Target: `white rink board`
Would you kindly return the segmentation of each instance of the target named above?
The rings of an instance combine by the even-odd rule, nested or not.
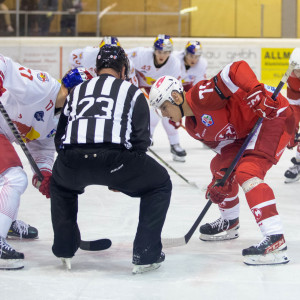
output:
[[[69,68],[68,61],[71,50],[88,46],[98,46],[103,37],[81,38],[0,38],[0,53],[17,61],[21,64],[30,68],[37,69],[48,72],[57,79],[61,78]],[[218,72],[227,64],[237,60],[246,60],[253,69],[259,79],[261,78],[261,48],[291,48],[300,47],[300,43],[299,39],[219,39],[197,38],[173,38],[175,50],[179,50],[184,49],[186,42],[193,39],[197,39],[202,43],[204,55],[208,62],[208,78],[212,77]],[[122,47],[126,49],[140,46],[151,47],[153,44],[154,38],[119,37]]]

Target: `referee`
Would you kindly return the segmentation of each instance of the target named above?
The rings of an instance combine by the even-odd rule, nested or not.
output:
[[[124,51],[120,46],[110,45],[101,46],[96,62],[97,77],[83,83],[74,88],[68,97],[60,117],[55,140],[58,155],[53,168],[51,183],[51,211],[54,234],[53,253],[64,260],[72,258],[80,245],[80,231],[77,223],[78,201],[78,195],[84,193],[85,186],[94,185],[102,185],[121,192],[132,197],[140,197],[140,209],[138,225],[133,247],[133,273],[140,273],[159,267],[164,258],[161,241],[161,233],[169,205],[172,186],[167,170],[145,153],[150,144],[149,117],[149,110],[147,101],[141,91],[126,80],[128,68],[128,60]]]

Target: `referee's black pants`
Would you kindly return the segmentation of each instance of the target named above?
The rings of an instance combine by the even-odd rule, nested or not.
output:
[[[133,197],[140,197],[140,209],[138,225],[133,247],[133,264],[149,264],[155,262],[159,257],[162,249],[161,238],[161,233],[166,216],[170,201],[172,186],[169,175],[165,168],[145,153],[139,153],[112,145],[100,147],[78,146],[60,151],[54,165],[50,188],[51,198],[51,214],[54,233],[53,253],[58,257],[72,258],[80,245],[80,233],[77,222],[78,202],[78,195],[83,193],[86,186],[93,185],[104,185]]]

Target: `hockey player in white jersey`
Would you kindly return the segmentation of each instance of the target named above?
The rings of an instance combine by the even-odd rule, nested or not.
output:
[[[173,51],[174,55],[181,61],[183,69],[185,70],[182,80],[183,87],[186,92],[194,85],[200,81],[206,79],[207,64],[207,60],[203,56],[202,44],[198,41],[188,41],[185,47],[185,50],[181,51]]]
[[[117,37],[108,36],[103,38],[98,47],[88,46],[82,49],[75,49],[71,52],[69,57],[69,61],[71,68],[82,67],[87,69],[95,74],[96,66],[96,62],[97,56],[99,52],[99,48],[105,45],[114,45],[121,46]],[[130,82],[136,86],[138,86],[138,81],[133,63],[129,58],[129,67],[128,78]]]
[[[173,41],[169,35],[159,34],[155,39],[153,48],[139,47],[126,50],[128,56],[133,62],[139,82],[139,87],[146,91],[147,94],[149,94],[151,87],[158,78],[164,75],[169,75],[181,80],[183,71],[180,60],[172,54],[173,48]],[[169,119],[159,115],[155,109],[150,108],[150,126],[151,136],[153,136],[156,127],[160,119],[167,134],[170,144],[171,151],[174,160],[183,162],[185,161],[186,151],[180,147],[178,127],[174,122],[169,122]]]
[[[63,106],[68,93],[68,89],[62,85],[55,79],[45,72],[30,69],[19,64],[11,59],[0,54],[0,100],[2,105],[17,129],[40,170],[44,178],[40,183],[37,176],[33,174],[32,183],[40,192],[48,198],[50,198],[49,187],[55,150],[54,143],[54,137],[56,130],[58,120],[55,115],[55,111]],[[38,230],[22,221],[16,220],[20,202],[20,198],[26,189],[28,184],[27,176],[23,169],[21,161],[15,149],[12,144],[17,141],[2,114],[0,114],[0,150],[1,154],[0,159],[0,269],[19,269],[24,267],[24,254],[16,251],[7,243],[6,237],[15,236],[21,238],[38,238]]]

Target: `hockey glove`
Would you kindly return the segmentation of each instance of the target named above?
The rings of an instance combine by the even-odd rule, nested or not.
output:
[[[247,103],[248,106],[253,109],[254,112],[260,117],[268,119],[272,119],[276,117],[277,117],[278,110],[280,106],[279,100],[275,100],[275,101],[268,95],[262,83],[251,90],[244,99]]]
[[[43,178],[42,182],[40,182],[37,175],[35,174],[32,179],[32,182],[33,186],[37,188],[42,194],[46,196],[46,198],[50,198],[50,181],[52,174],[51,172],[47,171],[41,171]]]
[[[177,129],[181,127],[182,125],[182,120],[178,121],[180,122],[175,122],[169,119],[169,123],[173,126],[174,126],[175,129]]]
[[[297,147],[300,141],[300,133],[297,132],[290,140],[287,146],[288,149],[293,149],[296,145]]]
[[[230,175],[228,179],[225,182],[223,186],[218,186],[219,181],[220,182],[224,175],[226,170],[223,169],[223,170],[216,172],[211,183],[208,186],[206,193],[206,199],[210,199],[213,203],[218,204],[223,202],[225,198],[227,198],[230,193],[231,193],[232,189],[232,183],[235,177],[234,173]]]

